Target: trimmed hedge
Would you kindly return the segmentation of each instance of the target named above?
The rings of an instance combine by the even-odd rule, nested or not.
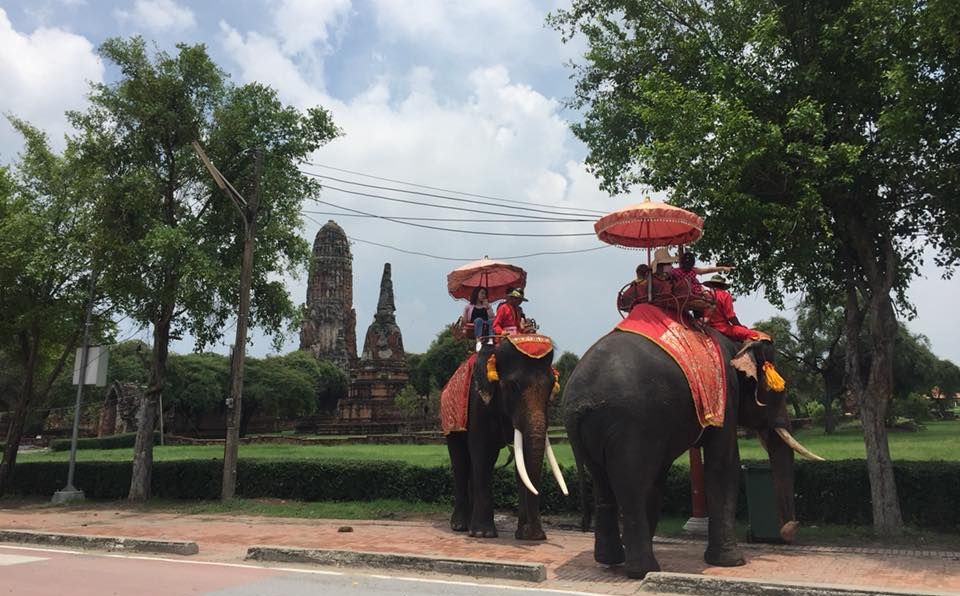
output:
[[[249,498],[267,497],[311,501],[363,501],[382,499],[451,503],[454,484],[449,467],[424,468],[399,462],[301,461],[239,460],[237,496]],[[866,463],[862,459],[830,462],[796,462],[797,515],[801,522],[870,525],[872,517]],[[960,529],[960,462],[902,462],[894,465],[904,522],[919,528]],[[171,499],[219,499],[222,476],[221,459],[153,462],[152,496]],[[93,499],[125,499],[130,485],[131,466],[129,462],[77,462],[77,486]],[[23,495],[49,496],[66,484],[67,465],[63,462],[29,462],[16,465],[11,492]],[[541,510],[546,513],[569,513],[579,511],[580,487],[574,467],[563,469],[571,495],[564,498],[548,470],[544,470],[541,484]],[[674,466],[668,475],[663,513],[680,516],[690,515],[690,489],[686,469]],[[513,468],[500,468],[494,474],[494,499],[499,508],[515,508],[518,500]],[[737,516],[746,518],[746,501],[742,482]],[[584,486],[590,492],[589,481]]]
[[[78,439],[77,446],[78,449],[114,449],[134,447],[137,433],[125,433],[99,438],[84,438]],[[49,446],[52,451],[69,451],[71,447],[71,439],[56,439],[51,441]],[[160,433],[155,431],[154,434],[154,444],[159,444],[160,440]]]

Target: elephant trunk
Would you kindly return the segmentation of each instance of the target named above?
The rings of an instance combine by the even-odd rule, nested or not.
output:
[[[526,488],[534,495],[538,495],[537,486],[541,479],[542,469],[546,448],[546,416],[538,416],[539,412],[533,413],[529,411],[522,418],[523,422],[515,427],[514,442],[517,472]]]
[[[774,490],[781,527],[780,534],[782,539],[787,543],[792,541],[799,526],[795,514],[794,487],[794,450],[776,433],[770,433],[765,438],[774,481]]]

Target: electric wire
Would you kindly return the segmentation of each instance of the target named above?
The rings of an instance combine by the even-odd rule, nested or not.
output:
[[[578,211],[586,213],[592,213],[598,215],[602,215],[607,212],[588,208],[570,207],[514,200],[498,197],[449,189],[378,176],[357,171],[332,166],[315,162],[305,161],[300,162],[308,165],[356,175],[368,178],[438,191],[509,203],[547,207],[558,209]]]
[[[387,244],[371,241],[348,235],[348,239],[354,242],[371,245],[396,251],[401,253],[430,258],[440,260],[462,262],[475,260],[475,257],[452,257],[442,256],[424,252],[405,249]],[[539,256],[560,255],[566,255],[590,252],[610,248],[609,244],[594,247],[581,249],[550,251],[541,251],[517,255],[490,257],[496,260],[513,260]],[[324,224],[308,213],[304,211],[304,217],[318,225]]]
[[[491,203],[472,199],[464,199],[438,194],[399,188],[368,184],[329,176],[300,169],[301,173],[324,180],[330,180],[338,183],[380,190],[404,193],[433,198],[454,202],[496,207],[531,212],[570,217],[586,217],[593,221],[599,216],[591,213],[585,213],[582,209],[572,213],[567,213],[530,207],[531,203],[520,203],[525,206],[515,206],[508,204]]]
[[[396,217],[390,216],[394,219],[408,221],[424,221],[447,222],[474,223],[568,223],[564,221],[559,222],[554,219],[497,219],[475,218],[447,218],[425,217]],[[319,215],[361,218],[377,218],[373,215],[365,215],[327,211],[302,210],[303,213],[307,213]],[[570,223],[577,223],[583,220],[569,220]]]
[[[537,238],[560,237],[571,237],[594,236],[594,233],[572,233],[550,234],[537,234],[505,232],[492,232],[488,231],[456,229],[417,223],[399,220],[391,217],[372,214],[358,210],[341,206],[318,199],[313,199],[315,202],[352,212],[396,223],[419,228],[473,235],[493,236],[504,237],[526,237]]]
[[[385,196],[381,195],[345,189],[338,187],[327,185],[323,185],[323,190],[331,190],[357,196],[380,199],[388,201],[447,210],[511,217],[542,220],[543,219],[550,219],[557,222],[591,222],[596,220],[590,219],[550,218],[533,215],[525,215],[518,213],[508,213],[486,210],[488,209],[476,209],[437,204]]]

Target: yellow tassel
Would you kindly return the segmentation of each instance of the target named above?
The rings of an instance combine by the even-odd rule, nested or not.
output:
[[[785,381],[776,370],[772,362],[766,361],[763,366],[767,387],[771,390],[777,392],[782,392],[785,388]]]
[[[552,395],[558,394],[560,390],[559,377],[559,371],[555,368],[551,368],[554,376],[554,382],[552,390]]]
[[[489,382],[495,382],[499,381],[499,377],[498,373],[496,369],[496,362],[495,355],[491,354],[487,360],[486,365],[486,372],[487,378]]]

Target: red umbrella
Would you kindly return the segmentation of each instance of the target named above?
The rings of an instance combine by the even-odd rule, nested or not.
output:
[[[452,297],[469,300],[474,289],[478,287],[487,287],[488,300],[492,302],[504,298],[508,289],[517,287],[521,288],[525,287],[526,279],[526,272],[521,267],[504,262],[492,260],[486,257],[479,260],[468,263],[450,272],[447,277],[448,291]]]
[[[704,222],[703,218],[689,211],[668,204],[651,202],[648,196],[644,202],[619,209],[600,218],[594,225],[595,232],[600,240],[609,244],[631,248],[648,248],[672,245],[688,244],[700,238]]]

